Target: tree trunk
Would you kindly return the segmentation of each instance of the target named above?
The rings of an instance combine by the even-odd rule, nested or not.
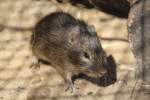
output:
[[[137,80],[142,80],[142,81],[138,88],[140,88],[139,89],[135,91],[135,93],[134,100],[149,100],[150,96],[150,44],[149,46],[150,42],[150,0],[140,0],[139,2],[134,4],[131,9],[129,14],[128,23],[129,39],[132,49],[137,61],[137,70],[136,77],[137,75]]]
[[[133,52],[137,60],[137,63],[139,67],[137,69],[137,76],[138,76],[145,81],[145,82],[150,83],[150,45],[149,47],[150,39],[150,0],[142,0],[138,3],[137,3],[131,8],[128,20],[128,26],[129,36],[129,40],[131,44],[131,46],[133,50]]]

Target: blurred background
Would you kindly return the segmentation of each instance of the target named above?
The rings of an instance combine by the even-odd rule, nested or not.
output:
[[[118,98],[123,98],[123,95],[125,100],[130,97],[134,84],[134,79],[133,81],[135,70],[135,60],[129,46],[127,28],[127,19],[123,19],[107,14],[95,9],[88,9],[81,7],[75,7],[68,3],[58,3],[54,0],[0,0],[0,100],[121,100]],[[102,46],[108,55],[112,55],[116,61],[117,67],[117,79],[116,83],[106,87],[101,87],[84,80],[76,80],[75,85],[80,88],[74,93],[66,92],[65,89],[66,88],[61,77],[59,75],[54,69],[50,67],[42,64],[40,69],[33,70],[29,68],[32,63],[32,55],[29,46],[30,37],[32,33],[32,29],[38,21],[48,14],[56,11],[63,11],[69,13],[76,18],[84,20],[87,23],[95,26],[97,32],[100,39],[102,43]]]

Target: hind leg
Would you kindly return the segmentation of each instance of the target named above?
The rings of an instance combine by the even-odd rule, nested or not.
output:
[[[35,56],[33,56],[32,59],[32,63],[30,67],[30,68],[35,69],[39,69],[40,67],[40,62],[41,64],[40,60],[41,59],[39,59]]]

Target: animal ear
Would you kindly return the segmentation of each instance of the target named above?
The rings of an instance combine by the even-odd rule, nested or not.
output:
[[[93,35],[97,34],[96,33],[94,25],[88,25],[87,28],[89,32]]]
[[[78,40],[78,35],[79,37],[80,31],[79,26],[76,26],[72,28],[70,33],[69,36],[69,41],[71,44],[75,44]]]

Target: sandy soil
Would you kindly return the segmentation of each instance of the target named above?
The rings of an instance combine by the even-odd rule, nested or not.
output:
[[[89,10],[82,8],[78,8],[74,7],[69,4],[64,4],[60,5],[54,1],[48,0],[0,0],[0,100],[121,100],[119,99],[126,100],[130,98],[133,87],[135,84],[134,75],[136,66],[135,65],[135,60],[131,51],[129,48],[129,44],[127,40],[127,35],[128,37],[126,26],[126,19],[120,19],[118,18],[93,9]],[[32,56],[31,52],[29,48],[29,43],[30,37],[32,33],[31,30],[34,26],[41,18],[50,13],[55,11],[63,11],[67,12],[71,14],[75,17],[83,20],[92,25],[94,25],[101,40],[103,48],[105,49],[108,55],[112,55],[116,61],[117,67],[117,81],[109,86],[106,87],[98,86],[88,81],[79,79],[75,81],[75,86],[80,88],[73,93],[68,92],[70,91],[65,92],[66,85],[64,84],[62,79],[56,71],[51,67],[42,64],[40,69],[34,70],[29,68],[32,63]]]

